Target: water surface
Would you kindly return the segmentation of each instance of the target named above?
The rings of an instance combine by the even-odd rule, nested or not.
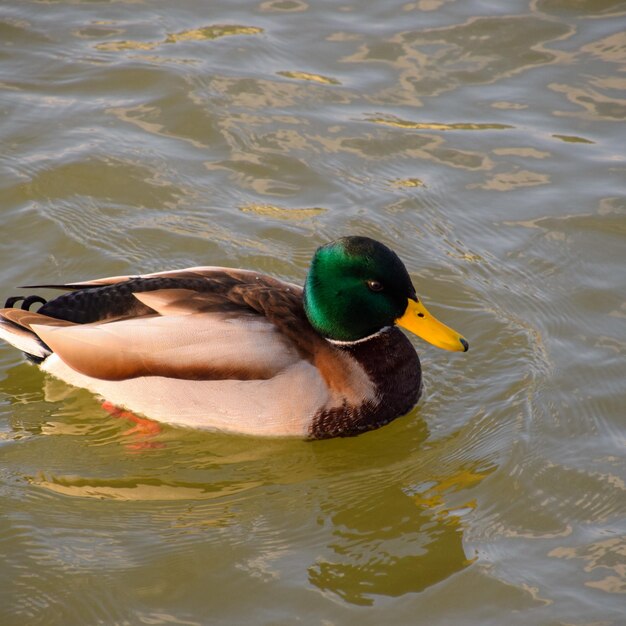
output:
[[[470,339],[468,354],[448,354],[416,340],[425,372],[425,395],[416,410],[386,427],[353,439],[314,442],[258,439],[164,427],[157,433],[143,433],[106,413],[91,395],[44,376],[7,345],[0,346],[0,621],[3,625],[166,624],[241,624],[616,625],[624,623],[626,583],[625,360],[626,140],[626,4],[609,0],[351,2],[257,1],[110,2],[6,0],[0,9],[0,182],[1,190],[0,279],[3,300],[23,284],[58,282],[205,264],[247,267],[301,283],[314,247],[343,234],[369,235],[387,243],[403,258],[428,308]]]

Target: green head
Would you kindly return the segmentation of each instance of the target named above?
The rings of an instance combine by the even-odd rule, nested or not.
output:
[[[396,254],[384,245],[372,239],[364,237],[345,237],[318,248],[312,261],[305,285],[304,303],[308,319],[318,332],[329,339],[344,341],[353,341],[372,335],[386,326],[390,326],[405,313],[408,299],[416,299],[415,290],[405,266]]]
[[[351,342],[370,336],[385,327],[397,324],[441,348],[454,351],[467,351],[468,343],[462,336],[433,317],[418,298],[406,268],[397,255],[383,244],[366,237],[345,237],[318,248],[312,261],[305,285],[304,296],[304,306],[309,321],[320,334],[331,340]]]

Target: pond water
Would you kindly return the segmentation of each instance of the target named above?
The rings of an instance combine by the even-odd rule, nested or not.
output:
[[[445,353],[416,339],[425,374],[425,394],[416,410],[381,429],[356,438],[316,442],[242,437],[163,426],[157,434],[142,433],[104,411],[96,398],[44,375],[8,345],[0,344],[0,624],[11,625],[161,624],[478,625],[619,625],[626,621],[626,270],[626,3],[609,0],[398,0],[319,2],[298,0],[62,1],[5,0],[0,8],[0,175],[1,195],[0,280],[2,301],[18,287],[197,265],[242,266],[301,283],[315,247],[345,233],[373,236],[399,252],[428,308],[469,339],[468,354]]]

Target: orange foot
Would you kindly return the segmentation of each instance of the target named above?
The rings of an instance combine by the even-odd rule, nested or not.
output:
[[[125,435],[153,436],[158,434],[162,431],[160,425],[156,422],[147,418],[140,417],[133,413],[119,407],[108,401],[104,401],[101,407],[113,417],[125,419],[135,424],[134,426],[123,433]],[[143,441],[127,446],[131,449],[162,447],[162,444]]]

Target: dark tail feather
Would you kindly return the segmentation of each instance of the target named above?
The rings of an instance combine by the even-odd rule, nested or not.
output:
[[[54,284],[32,285],[23,285],[18,288],[31,289],[51,289],[64,290],[68,291],[89,288],[97,287],[101,287],[104,285],[101,283],[83,283],[79,284]]]
[[[44,306],[47,302],[47,300],[40,296],[36,295],[30,296],[16,296],[8,298],[5,303],[4,308],[14,308],[18,302],[22,302],[21,309],[26,310],[30,310],[30,307],[35,303],[40,303]]]

